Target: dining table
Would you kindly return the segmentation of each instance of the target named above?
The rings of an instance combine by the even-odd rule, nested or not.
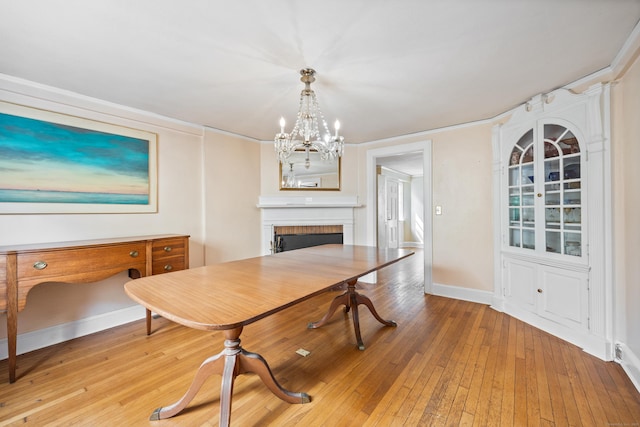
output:
[[[342,286],[347,289],[334,299],[323,318],[306,326],[312,329],[322,327],[342,304],[347,312],[351,311],[358,349],[364,350],[365,346],[360,332],[358,306],[365,305],[379,322],[387,326],[396,326],[395,322],[383,319],[376,311],[372,301],[355,289],[359,278],[402,260],[414,253],[411,249],[385,249],[369,246],[329,244],[221,263],[132,280],[125,284],[125,290],[129,297],[157,315],[187,327],[209,331],[221,331],[225,337],[223,350],[202,362],[185,394],[175,403],[155,409],[152,413],[150,420],[165,419],[177,415],[191,402],[206,379],[213,375],[221,375],[219,426],[229,426],[231,418],[231,408],[234,380],[239,375],[250,373],[256,374],[273,394],[288,403],[307,403],[312,400],[307,393],[287,391],[276,380],[267,362],[261,355],[247,351],[241,345],[240,337],[244,327],[323,293]]]

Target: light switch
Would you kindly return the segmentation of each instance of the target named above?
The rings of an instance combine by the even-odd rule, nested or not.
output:
[[[435,206],[435,214],[438,215],[442,215],[442,207],[440,205],[436,205],[438,206]]]

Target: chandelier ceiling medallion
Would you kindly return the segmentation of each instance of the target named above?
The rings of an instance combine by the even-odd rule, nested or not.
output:
[[[309,151],[314,150],[320,154],[322,160],[333,160],[343,155],[344,138],[339,135],[340,122],[335,120],[335,134],[331,135],[326,122],[318,104],[315,92],[310,87],[311,83],[315,81],[315,70],[308,68],[300,70],[301,76],[300,80],[305,84],[305,88],[301,91],[299,109],[294,127],[291,133],[285,133],[285,121],[283,116],[280,120],[280,132],[275,135],[275,150],[279,160],[283,165],[289,163],[288,160],[292,153],[298,150],[304,150],[306,154],[305,167],[309,168]],[[319,121],[324,129],[324,135],[321,139]]]

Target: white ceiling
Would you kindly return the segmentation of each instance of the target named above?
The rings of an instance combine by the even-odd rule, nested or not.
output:
[[[640,19],[640,0],[324,0],[319,2],[288,0],[189,0],[0,0],[0,73],[260,140],[271,140],[278,129],[278,119],[283,114],[291,124],[295,117],[300,90],[299,69],[310,66],[317,70],[317,81],[312,85],[328,122],[338,117],[347,143],[361,143],[494,117],[538,94],[553,90],[611,66]]]

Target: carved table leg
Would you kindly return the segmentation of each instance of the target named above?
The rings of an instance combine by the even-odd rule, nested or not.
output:
[[[248,352],[241,348],[239,337],[242,331],[242,327],[224,331],[225,339],[225,349],[220,353],[207,359],[201,364],[191,385],[187,391],[179,401],[169,406],[156,409],[151,415],[150,420],[157,420],[169,418],[181,412],[193,399],[206,379],[213,374],[222,375],[220,397],[220,407],[219,426],[228,426],[230,422],[232,396],[235,377],[242,374],[249,373],[256,373],[274,395],[289,403],[310,403],[310,397],[305,393],[299,393],[291,392],[282,388],[275,379],[267,363],[260,355]]]
[[[308,329],[314,329],[323,326],[333,315],[340,305],[345,305],[345,312],[352,310],[352,315],[357,343],[358,348],[361,350],[365,349],[361,335],[359,321],[358,305],[365,304],[377,321],[386,326],[397,326],[397,322],[382,319],[376,310],[371,300],[367,296],[357,293],[355,287],[358,279],[353,279],[347,283],[347,290],[342,294],[334,298],[327,312],[322,319],[316,322],[312,322],[308,324]]]
[[[328,322],[335,312],[340,305],[345,305],[347,312],[350,302],[349,294],[346,290],[346,292],[334,298],[327,312],[322,319],[316,322],[311,322],[308,324],[308,328],[311,329],[319,328]]]

